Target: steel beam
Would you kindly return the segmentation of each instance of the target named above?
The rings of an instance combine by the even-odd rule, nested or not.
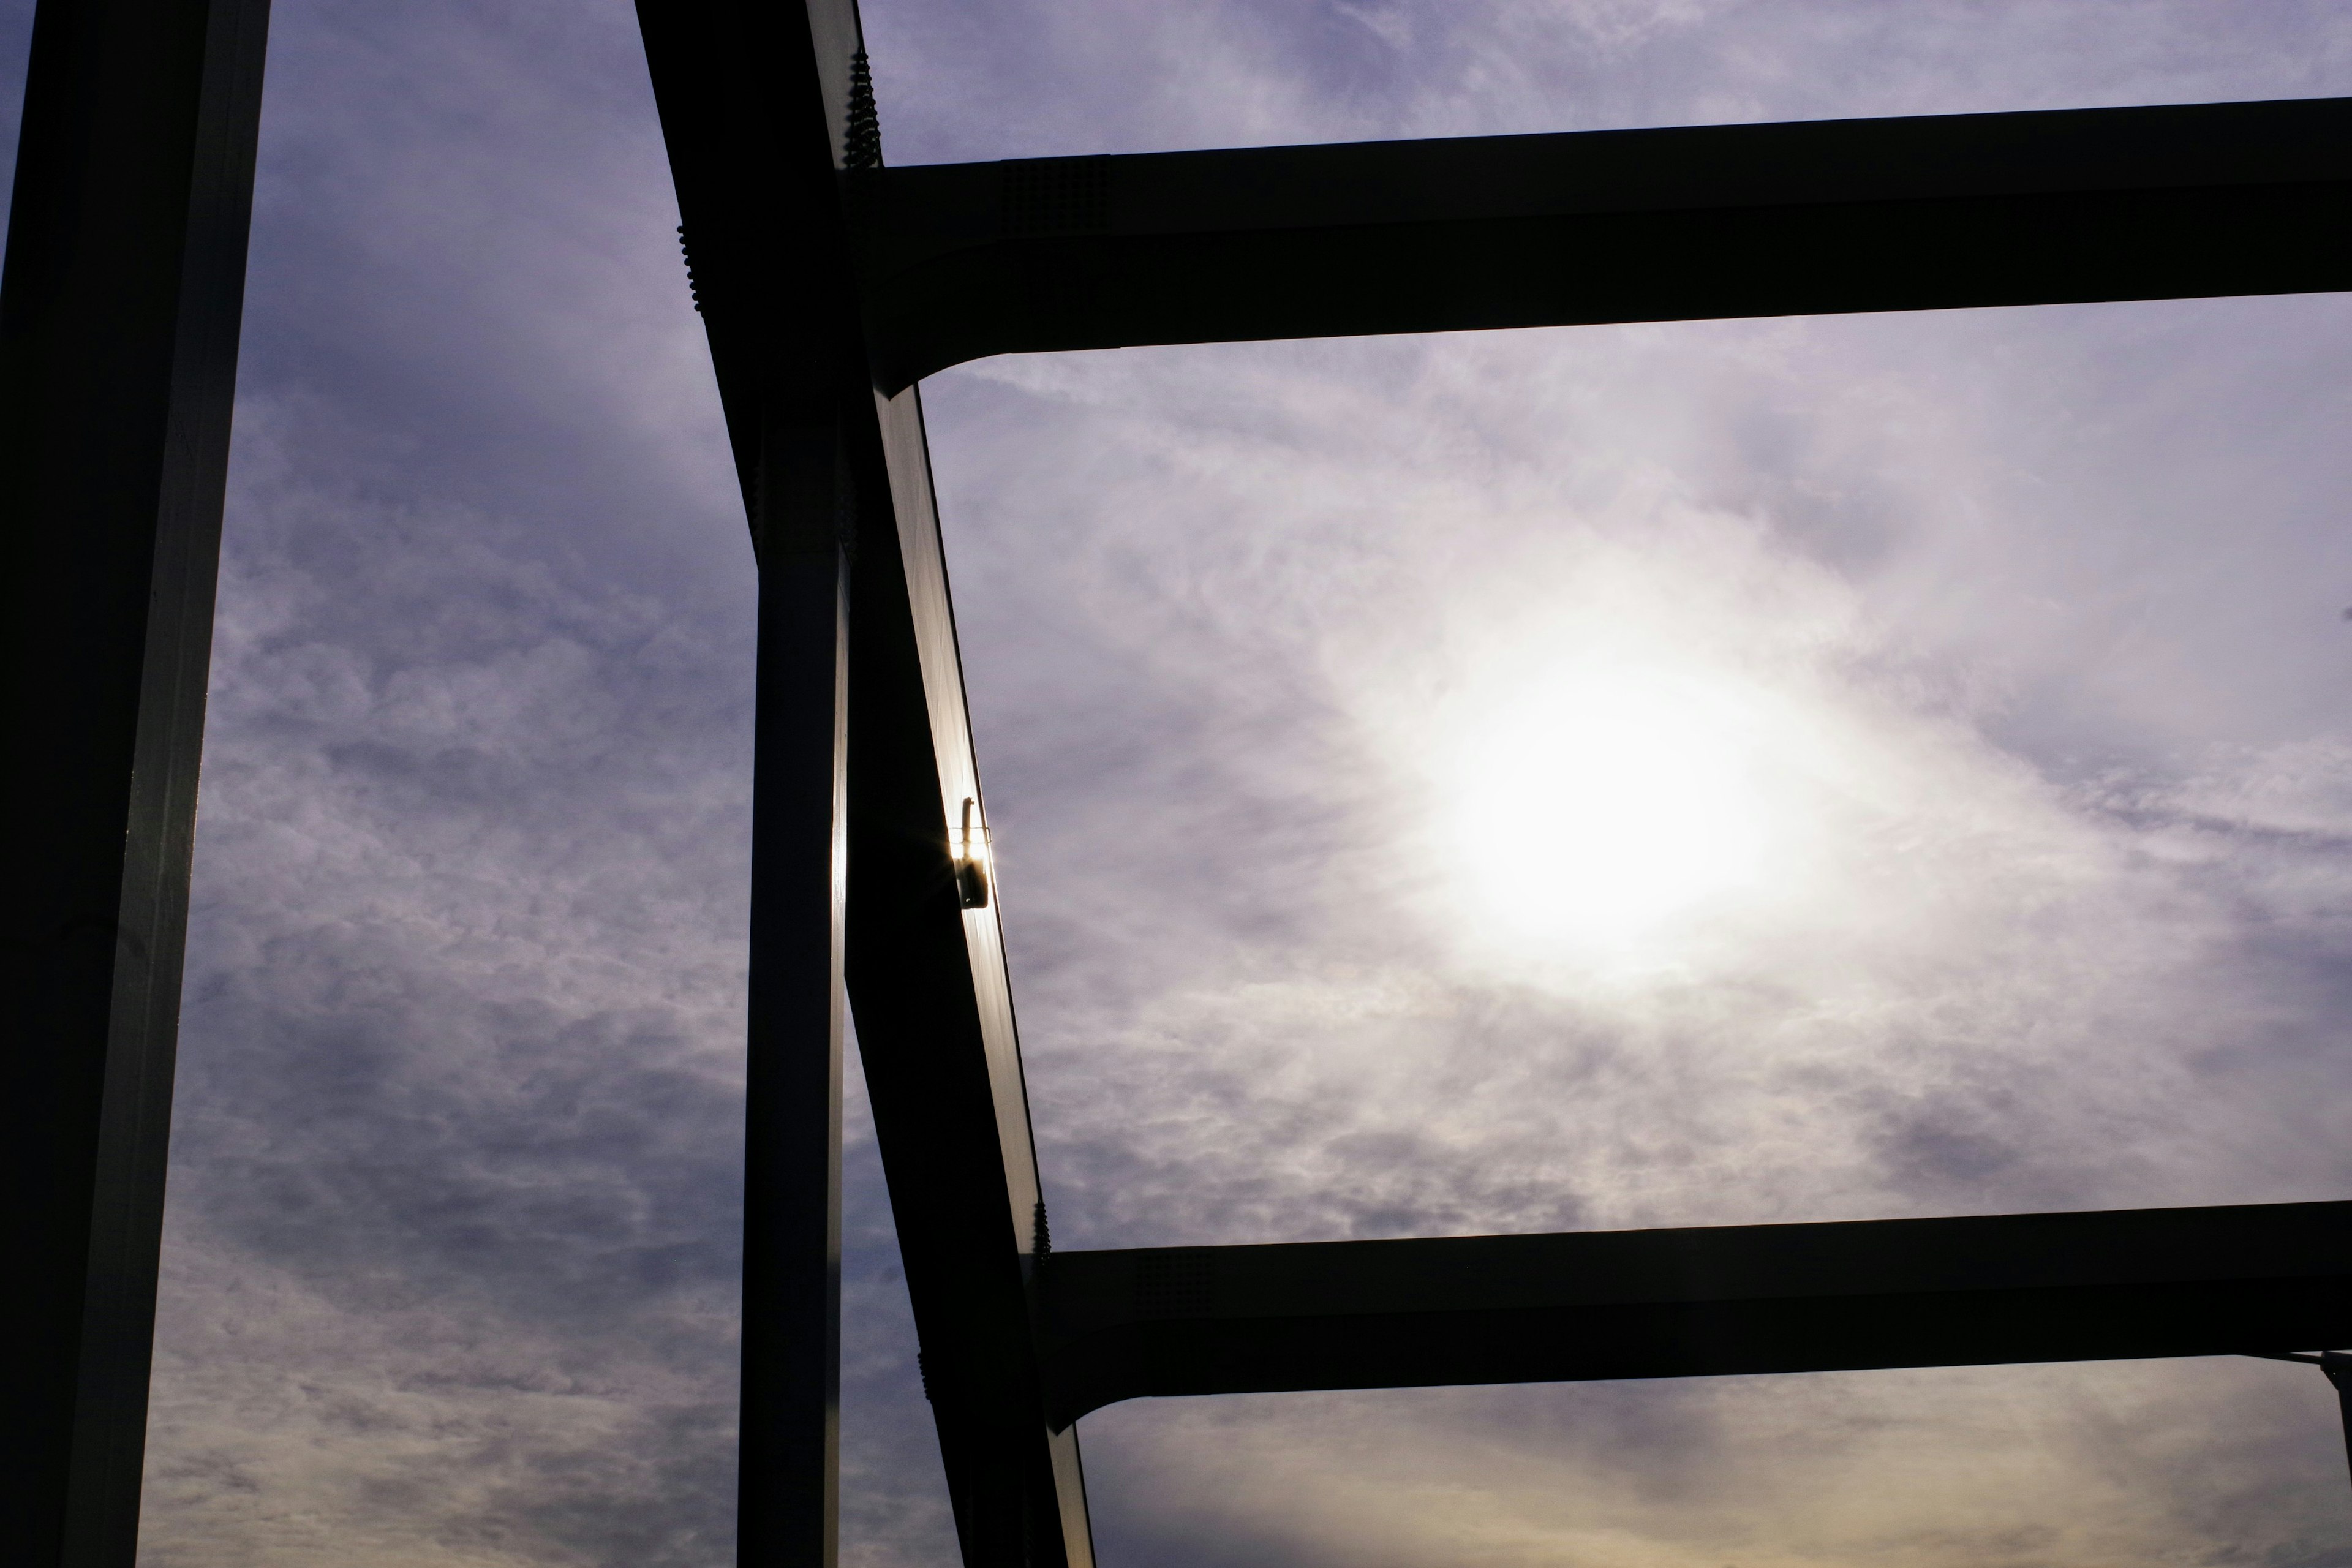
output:
[[[878,165],[850,0],[778,9],[741,0],[641,1],[640,14],[764,582],[746,1320],[743,1561],[818,1563],[831,1558],[840,977],[846,973],[964,1558],[970,1564],[1090,1564],[1074,1422],[1113,1399],[1163,1394],[2204,1354],[2340,1338],[2352,1300],[2352,1205],[1059,1255],[1049,1258],[997,916],[973,837],[983,823],[915,379],[959,361],[998,352],[1495,327],[2352,288],[2352,102],[2343,100],[1585,134],[886,169]]]
[[[795,9],[646,4],[640,17],[682,213],[695,293],[706,321],[757,557],[760,591],[747,1047],[743,1301],[738,1517],[738,1561],[779,1568],[828,1568],[837,1555],[840,1131],[846,829],[847,554],[858,518],[851,454],[862,356],[839,282],[844,258],[826,110],[807,22]],[[763,289],[738,286],[740,273],[756,265],[769,279]]]
[[[268,0],[42,0],[35,24],[0,306],[0,724],[9,752],[12,805],[0,834],[0,984],[9,1022],[0,1068],[0,1243],[16,1317],[0,1384],[10,1438],[0,1489],[9,1562],[131,1568],[135,1547],[193,833],[267,26]]]
[[[864,240],[870,333],[887,390],[971,358],[1008,352],[1591,323],[2316,291],[2352,289],[2352,100],[2318,100],[1341,144],[906,167],[884,174]]]
[[[1041,1200],[996,903],[967,908],[950,835],[961,829],[964,802],[981,802],[917,395],[911,390],[876,404],[897,532],[887,539],[861,533],[853,609],[849,980],[861,1049],[937,1425],[967,1563],[1091,1568],[1092,1553],[1075,1430],[1050,1427],[1030,1325]]]
[[[1139,1396],[1711,1375],[2208,1355],[2339,1342],[2352,1337],[2352,1203],[2309,1204],[1455,1238],[1055,1253],[1045,1268],[1041,1330],[1052,1418],[1063,1425],[1116,1400]]]
[[[859,330],[859,284],[845,236],[875,171],[843,169],[860,32],[850,0],[781,7],[742,0],[641,0],[639,12],[678,194],[696,297],[703,310],[761,569],[761,710],[756,804],[740,1562],[818,1565],[833,1559],[837,1345],[839,994],[845,970],[963,1555],[970,1565],[1092,1568],[1076,1433],[1048,1427],[1031,1330],[1030,1276],[1039,1190],[995,907],[957,852],[967,816],[982,820],[918,395],[880,395]]]

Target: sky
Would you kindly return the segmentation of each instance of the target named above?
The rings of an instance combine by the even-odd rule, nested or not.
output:
[[[924,385],[1045,1190],[1062,1247],[1254,1242],[2352,1197],[2352,302],[2319,296],[1125,351],[982,361]],[[730,1562],[752,568],[631,10],[621,0],[276,0],[212,685],[141,1552],[148,1568],[678,1568]],[[1081,1424],[1104,1568],[1806,1568],[2134,1564],[2352,1566],[2352,1498],[2331,1394],[2309,1368],[2218,1360],[1126,1403]],[[2352,94],[2352,5],[2281,0],[868,0],[885,156],[899,163],[1301,142]],[[951,1563],[954,1548],[856,1071],[848,1107],[843,1560],[860,1568]],[[4,0],[10,127],[30,5]]]

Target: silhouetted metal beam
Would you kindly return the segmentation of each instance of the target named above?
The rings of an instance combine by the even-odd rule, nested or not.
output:
[[[2352,288],[2352,100],[2319,100],[1615,132],[1145,154],[897,168],[873,174],[865,261],[875,359],[887,390],[973,357],[1011,352],[1531,326],[2315,291]]]
[[[963,358],[1023,350],[1561,323],[2316,289],[2352,286],[2352,110],[2335,101],[1513,138],[884,170],[844,156],[858,29],[849,0],[777,9],[733,0],[640,5],[701,300],[762,564],[762,694],[745,1381],[744,1560],[814,1563],[829,1559],[839,949],[841,944],[966,1563],[1090,1563],[1073,1421],[1129,1395],[2207,1353],[2334,1336],[2347,1309],[2347,1205],[1039,1257],[1036,1175],[995,909],[974,906],[954,840],[980,803],[915,378]]]
[[[749,518],[759,572],[759,625],[746,1074],[745,1194],[738,1561],[776,1568],[830,1568],[837,1551],[841,1075],[843,1071],[848,546],[858,520],[852,451],[866,397],[855,316],[839,302],[845,252],[835,194],[832,140],[806,16],[795,6],[666,4],[641,5],[640,20]],[[763,289],[734,285],[751,266],[765,274]]]
[[[1093,1559],[1076,1430],[1050,1426],[1030,1324],[1040,1190],[996,904],[964,908],[949,839],[967,802],[981,800],[917,395],[912,388],[878,405],[895,536],[861,532],[856,572],[851,681],[849,979],[861,1053],[966,1563],[1090,1568]]]
[[[1053,1419],[1062,1424],[1118,1399],[1153,1395],[1619,1379],[2229,1354],[2252,1346],[2337,1343],[2352,1333],[2352,1202],[1511,1237],[1055,1253],[1047,1262],[1041,1328]]]
[[[840,985],[845,973],[962,1552],[973,1567],[1092,1568],[1076,1433],[1048,1427],[1030,1324],[1029,1273],[1039,1190],[995,908],[964,908],[949,833],[980,800],[918,395],[879,397],[859,329],[857,283],[845,247],[840,162],[859,26],[851,0],[781,6],[741,0],[641,0],[639,11],[705,320],[760,560],[761,629],[754,853],[740,1562],[817,1568],[835,1553]]]
[[[268,15],[267,0],[42,0],[35,22],[0,309],[0,738],[8,753],[11,804],[0,838],[0,987],[8,1021],[0,1062],[0,1246],[14,1326],[0,1377],[10,1457],[0,1468],[0,1531],[11,1563],[129,1568],[134,1556],[192,847]]]

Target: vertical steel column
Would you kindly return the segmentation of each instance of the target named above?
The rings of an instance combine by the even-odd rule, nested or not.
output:
[[[848,562],[860,497],[848,421],[869,400],[839,213],[838,161],[856,16],[845,3],[807,8],[747,0],[639,0],[639,17],[678,197],[695,300],[703,312],[759,564],[759,626],[745,1159],[746,1189],[738,1562],[759,1568],[830,1568],[836,1555],[840,1242],[840,1147],[846,865]]]
[[[0,1065],[0,1244],[19,1326],[0,1374],[10,1454],[0,1468],[0,1524],[11,1563],[129,1568],[134,1555],[188,880],[267,23],[268,0],[41,0],[35,27],[0,309],[0,713],[16,805],[0,831],[0,984],[10,1025]]]
[[[762,447],[756,525],[760,578],[748,1062],[739,1563],[768,1568],[830,1568],[836,1556],[844,916],[846,874],[847,557],[855,493],[836,430],[824,426],[772,428]]]

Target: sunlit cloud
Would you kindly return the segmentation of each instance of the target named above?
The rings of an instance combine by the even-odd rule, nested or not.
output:
[[[1038,951],[1023,1013],[1049,1185],[1077,1246],[1433,1234],[2326,1197],[2343,1189],[2335,1119],[2310,1092],[2336,1068],[2312,1035],[2334,880],[2282,836],[2324,836],[2344,815],[2330,748],[2118,746],[2095,766],[2030,722],[2031,693],[2120,666],[2084,658],[2063,574],[2032,542],[2063,527],[2089,557],[2108,539],[2190,574],[2194,538],[2131,490],[2053,516],[2057,458],[2011,489],[1984,483],[2034,417],[1970,426],[1925,366],[2024,344],[2032,321],[1994,314],[1799,328],[1783,324],[1066,359],[988,368],[939,396],[947,473],[981,437],[1019,427],[1034,459],[993,444],[957,516],[974,659],[1081,635],[1123,659],[1120,713],[1073,662],[1020,689],[976,682],[984,732],[1013,737],[1022,787],[992,786],[1022,871],[1007,896],[1017,959]],[[1745,1385],[1462,1395],[1460,1422],[1422,1429],[1402,1397],[1219,1411],[1139,1406],[1089,1418],[1113,1515],[1173,1562],[1188,1510],[1275,1558],[1439,1562],[1502,1517],[1525,1560],[1799,1562],[2127,1554],[2176,1534],[2241,1539],[2218,1479],[2189,1511],[2094,1457],[2102,1422],[2068,1414],[2077,1387],[2149,1425],[2151,1465],[2199,1441],[2177,1427],[2202,1369],[2158,1367],[2126,1377],[2001,1374],[1980,1431],[1905,1401],[1918,1381],[1811,1385],[1777,1425]],[[1711,447],[1725,405],[1789,406],[1818,437],[1768,481]],[[1065,805],[1099,798],[1178,802],[1193,881],[1139,879],[1126,816]],[[1578,1468],[1670,1408],[1696,1444],[1742,1449],[1738,1468],[1699,1478],[1654,1447],[1601,1485]],[[1349,1525],[1374,1508],[1353,1479],[1378,1447],[1404,1473],[1459,1444],[1480,1464],[1423,1494],[1381,1482],[1378,1549]],[[2245,1400],[2231,1417],[2294,1449],[2297,1473],[2333,1484],[2332,1429]],[[1924,1490],[1902,1479],[1920,1460],[1835,1442],[1851,1426],[1892,1432],[1990,1479]],[[2053,362],[2095,349],[2110,317],[2041,318]],[[1997,1477],[2019,1443],[2071,1479],[2028,1496]],[[1039,504],[1046,475],[1084,464],[1087,500]],[[1144,1498],[1178,1471],[1205,1478],[1164,1511]],[[1685,1528],[1718,1483],[1738,1494],[1706,1530]],[[2000,1529],[1955,1527],[1997,1495],[2014,1505]],[[1220,1456],[1271,1454],[1257,1488]],[[1084,929],[1045,925],[1041,905],[1087,910]],[[1573,1411],[1600,1425],[1591,1445],[1563,1437]],[[2322,1497],[2291,1528],[2329,1530]],[[2286,921],[2315,957],[2284,962]]]

